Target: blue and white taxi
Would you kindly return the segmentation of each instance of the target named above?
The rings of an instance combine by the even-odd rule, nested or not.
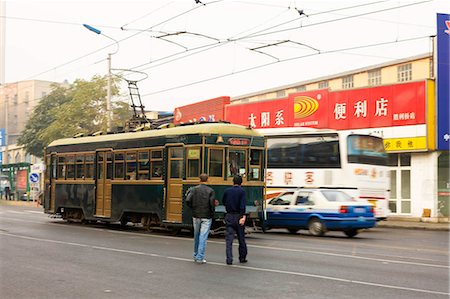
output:
[[[324,235],[326,231],[342,231],[349,237],[355,237],[360,229],[373,228],[376,224],[376,220],[373,207],[370,203],[357,201],[345,192],[334,189],[307,189],[301,188],[296,190],[290,190],[284,191],[275,197],[269,200],[266,207],[266,229],[275,228],[287,228],[291,233],[295,233],[301,229],[307,229],[313,236],[320,236]]]

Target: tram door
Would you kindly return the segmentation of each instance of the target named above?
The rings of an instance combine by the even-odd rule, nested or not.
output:
[[[182,222],[182,207],[183,173],[184,149],[181,145],[176,147],[168,147],[168,167],[167,182],[166,215],[166,221],[173,222]]]
[[[96,178],[96,194],[95,217],[103,217],[107,218],[111,217],[111,194],[112,186],[111,188],[112,170],[112,155],[111,151],[108,150],[104,151],[97,151],[96,156],[97,165]]]
[[[47,206],[46,207],[50,212],[55,213],[55,193],[56,185],[55,181],[57,177],[57,157],[55,154],[51,154],[51,155],[47,162],[47,180],[49,180],[44,183],[49,185],[48,186],[48,194],[46,194],[47,197],[49,201]]]

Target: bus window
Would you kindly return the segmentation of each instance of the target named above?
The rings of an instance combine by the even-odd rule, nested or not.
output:
[[[209,176],[212,177],[223,177],[223,156],[224,150],[222,149],[209,149]]]
[[[200,174],[200,148],[195,147],[197,148],[188,148],[187,151],[187,177],[190,178],[198,178]]]
[[[326,135],[307,135],[289,138],[272,138],[268,139],[268,168],[340,168],[341,164],[340,159],[339,142],[337,134],[330,134]]]
[[[246,151],[244,150],[237,150],[231,149],[229,150],[228,161],[228,174],[227,172],[228,177],[232,177],[236,175],[240,175],[244,177],[245,177],[246,173]]]
[[[250,152],[250,167],[249,171],[248,180],[261,180],[261,175],[262,155],[262,150],[251,149]]]
[[[348,163],[357,163],[373,165],[387,165],[388,161],[388,157],[386,153],[384,147],[383,139],[375,136],[363,135],[349,135],[347,139]]]

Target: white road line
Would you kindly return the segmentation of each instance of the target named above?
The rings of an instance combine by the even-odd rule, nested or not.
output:
[[[423,293],[450,296],[450,293],[429,290],[390,285],[354,280],[346,279],[336,277],[312,274],[301,272],[288,271],[273,269],[246,266],[234,265],[230,266],[222,263],[212,262],[208,262],[208,264],[218,266],[239,268],[254,271],[276,273],[280,274],[300,276],[342,282],[353,284],[357,284],[392,289]],[[126,250],[100,246],[95,246],[86,244],[62,241],[47,239],[17,235],[8,233],[0,232],[0,235],[36,241],[82,247],[108,251],[122,253],[147,256],[170,259],[171,260],[184,261],[192,263],[192,259],[168,256],[131,250]]]
[[[438,268],[450,269],[450,265],[441,265],[424,263],[387,259],[375,258],[345,254],[333,253],[317,251],[301,249],[295,249],[276,247],[257,245],[247,243],[247,247],[252,248],[256,248],[260,249],[280,251],[305,253],[309,254],[330,256],[364,260],[371,261],[386,263],[397,264],[401,264],[419,266]],[[93,230],[96,230],[104,232],[120,234],[131,235],[154,238],[170,239],[187,241],[192,242],[192,239],[188,238],[184,238],[172,236],[168,236],[154,235],[138,233],[123,231],[114,231],[109,229],[90,227],[82,227],[78,226],[77,228]],[[23,222],[45,224],[55,225],[61,223],[45,223],[34,221],[26,220],[15,218],[8,218],[2,217],[2,219],[15,220]],[[216,241],[209,239],[208,243],[220,244],[222,245],[226,242],[222,241]],[[238,244],[233,244],[236,246]]]

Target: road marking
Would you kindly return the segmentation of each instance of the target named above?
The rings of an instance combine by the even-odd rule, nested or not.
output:
[[[430,290],[413,288],[391,285],[362,281],[341,278],[329,276],[319,275],[302,272],[298,272],[281,270],[237,265],[227,265],[223,263],[211,262],[206,263],[208,264],[225,267],[238,268],[248,270],[262,272],[266,272],[307,277],[341,282],[353,284],[357,284],[392,289],[423,293],[450,296],[450,293]],[[129,250],[100,246],[91,245],[79,243],[54,240],[25,236],[2,232],[0,232],[0,235],[29,240],[44,242],[88,248],[114,252],[161,258],[172,260],[183,261],[192,263],[192,259],[170,256],[166,256],[159,254],[148,253],[139,251]]]
[[[380,262],[384,264],[388,263],[409,265],[429,267],[439,268],[450,269],[450,266],[446,265],[440,265],[424,263],[404,261],[388,259],[366,257],[360,256],[336,253],[323,252],[319,251],[302,249],[295,249],[276,247],[259,245],[251,244],[247,243],[247,247],[254,248],[270,250],[289,252],[307,253],[308,254],[331,256],[338,257],[351,258],[370,261]],[[77,228],[101,231],[104,232],[112,233],[138,236],[156,238],[167,239],[180,240],[192,242],[192,238],[187,238],[171,236],[152,235],[148,234],[139,233],[123,231],[114,231],[106,228],[86,227],[77,226]],[[16,220],[24,222],[55,225],[56,224],[63,224],[63,222],[53,223],[45,223],[34,221],[26,220],[15,218],[8,218],[2,217],[2,219]],[[209,239],[207,243],[220,244],[222,245],[226,243],[223,241],[216,241]],[[238,246],[237,244],[233,244],[234,246]]]

